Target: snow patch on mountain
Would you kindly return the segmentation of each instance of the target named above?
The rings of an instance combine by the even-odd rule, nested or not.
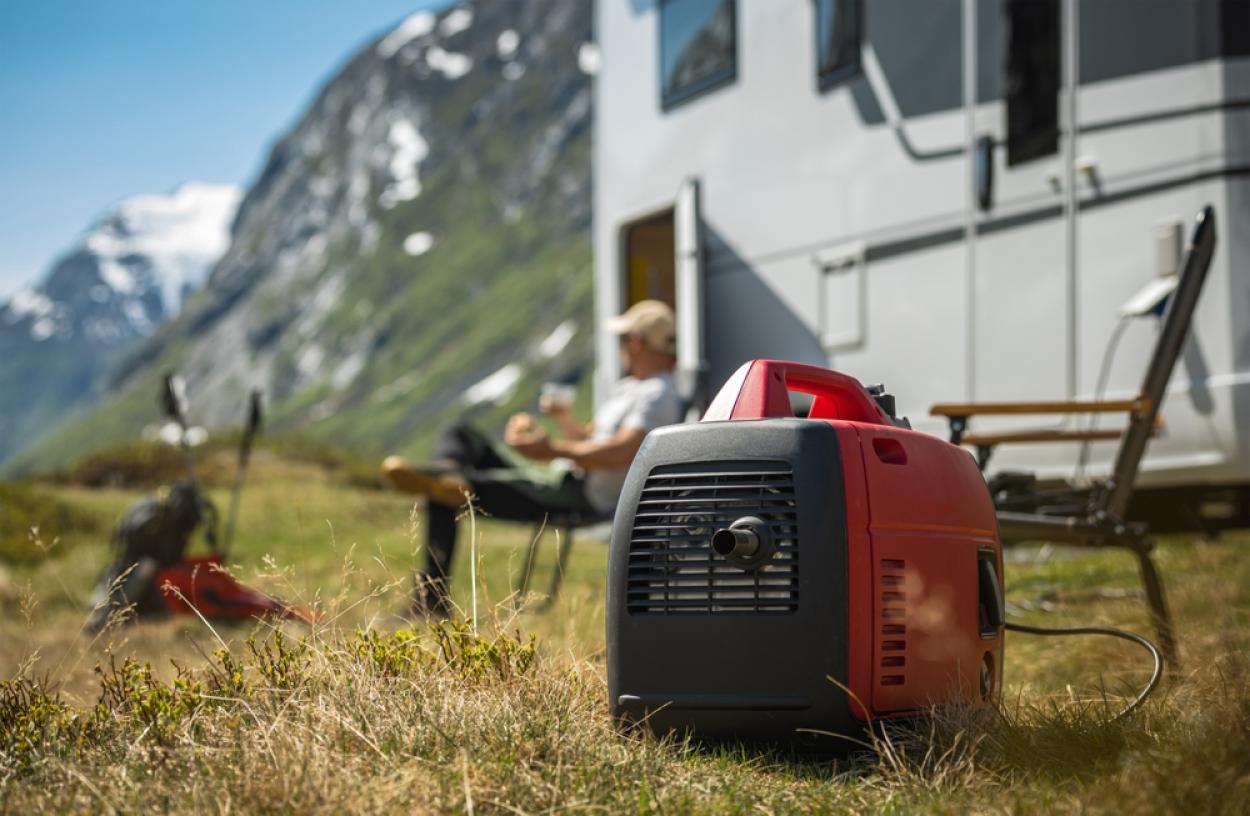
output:
[[[37,318],[45,317],[51,314],[55,307],[51,300],[42,294],[30,289],[25,289],[14,294],[8,305],[6,319],[11,324],[29,316]]]
[[[577,331],[577,323],[570,318],[560,324],[545,338],[541,341],[538,347],[539,354],[548,359],[558,356],[569,344],[575,336]]]
[[[368,361],[367,350],[357,350],[339,362],[334,371],[331,378],[332,386],[337,390],[342,390],[348,387],[364,369]]]
[[[499,34],[496,41],[496,48],[498,56],[502,59],[508,60],[512,58],[518,50],[520,43],[520,37],[518,32],[514,29],[507,29]]]
[[[296,364],[297,372],[305,379],[310,379],[318,373],[326,355],[324,350],[320,345],[314,344],[305,348],[298,357]]]
[[[138,283],[126,260],[140,255],[148,260],[162,291],[162,298],[167,316],[177,311],[187,290],[201,285],[209,269],[226,250],[230,240],[230,228],[243,192],[237,186],[186,182],[169,195],[138,195],[124,199],[84,237],[83,246],[98,258],[101,278],[119,294],[133,294]]]
[[[107,288],[120,295],[132,295],[138,287],[138,283],[132,273],[111,257],[101,256],[98,259],[98,267],[99,273]]]
[[[447,51],[437,46],[432,46],[425,52],[425,62],[430,69],[440,73],[449,80],[456,80],[468,73],[473,68],[473,61],[468,55]]]
[[[463,396],[463,401],[467,404],[498,403],[502,402],[510,396],[521,378],[523,371],[520,365],[514,363],[510,363],[484,378],[466,390]]]
[[[431,249],[434,243],[433,236],[428,232],[424,231],[420,231],[411,234],[406,237],[403,242],[403,248],[407,254],[416,257],[423,255]]]
[[[590,42],[582,43],[578,50],[577,59],[579,69],[585,74],[592,76],[596,75],[600,70],[602,63],[601,51],[596,43]]]
[[[177,313],[186,294],[203,284],[208,272],[229,246],[231,225],[242,195],[240,189],[230,185],[186,183],[167,195],[139,195],[126,198],[104,212],[69,250],[54,263],[38,286],[21,290],[0,307],[0,325],[12,326],[39,344],[53,338],[63,341],[77,336],[108,346],[139,336],[149,336],[157,325]]]
[[[30,331],[31,338],[37,342],[42,342],[48,339],[56,332],[58,325],[56,322],[48,318],[40,318],[32,324]]]
[[[389,34],[378,43],[375,53],[387,60],[415,39],[426,35],[433,31],[436,20],[435,14],[428,11],[421,11],[411,15],[404,20]]]
[[[25,330],[31,339],[39,344],[57,335],[64,337],[72,336],[73,331],[66,320],[67,310],[62,304],[56,303],[43,293],[30,288],[19,291],[13,295],[8,304],[0,308],[4,325],[14,326],[26,320],[30,324]]]
[[[439,27],[439,33],[444,37],[451,37],[466,30],[473,24],[473,13],[471,9],[464,7],[459,7],[449,12],[444,18]]]
[[[415,125],[407,119],[399,119],[392,123],[388,131],[387,142],[393,151],[387,166],[391,179],[379,198],[382,207],[390,209],[400,202],[413,200],[420,194],[419,163],[428,156],[429,146]]]

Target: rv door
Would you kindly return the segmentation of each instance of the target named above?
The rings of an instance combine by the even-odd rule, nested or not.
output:
[[[674,209],[675,291],[675,309],[677,325],[677,381],[680,392],[690,405],[690,413],[697,416],[707,404],[707,367],[704,338],[703,244],[698,181],[692,178],[683,182],[676,196]]]

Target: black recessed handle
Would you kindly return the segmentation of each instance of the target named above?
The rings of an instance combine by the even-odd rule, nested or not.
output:
[[[982,612],[982,634],[994,635],[1005,624],[1005,613],[1002,587],[997,574],[996,555],[992,552],[983,551],[978,554],[978,578],[980,605]]]

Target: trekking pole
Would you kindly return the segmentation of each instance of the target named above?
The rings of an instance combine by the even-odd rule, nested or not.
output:
[[[240,444],[236,477],[232,490],[231,498],[222,550],[223,557],[228,556],[234,533],[242,487],[250,457],[252,443],[262,423],[261,391],[255,389],[251,391],[247,421]]]
[[[168,371],[164,376],[161,399],[163,410],[167,417],[176,423],[179,429],[179,446],[183,453],[190,481],[198,492],[198,483],[193,456],[187,436],[188,425],[186,420],[187,402],[185,383],[182,378]]]

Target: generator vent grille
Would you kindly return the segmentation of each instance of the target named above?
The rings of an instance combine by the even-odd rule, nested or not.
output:
[[[635,515],[629,552],[627,610],[637,614],[793,613],[798,607],[798,528],[793,473],[785,462],[746,461],[738,462],[687,463],[656,467],[646,480]],[[753,569],[743,569],[711,549],[712,533],[745,516],[754,516],[768,523],[775,549],[770,559]]]
[[[880,560],[880,599],[881,619],[878,646],[881,668],[879,674],[881,686],[900,686],[906,684],[906,654],[907,650],[906,627],[907,600],[906,595],[906,562],[901,559],[886,558]]]

